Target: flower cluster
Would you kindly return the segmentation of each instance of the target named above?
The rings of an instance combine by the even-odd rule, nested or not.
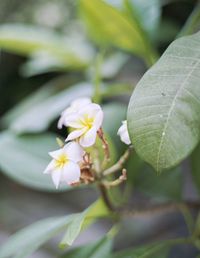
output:
[[[70,106],[62,112],[61,116],[58,122],[58,127],[60,130],[63,126],[68,127],[70,132],[65,140],[66,144],[60,149],[49,153],[52,158],[52,160],[47,167],[44,172],[46,174],[50,174],[53,182],[57,189],[61,182],[71,185],[79,183],[82,181],[86,183],[94,180],[94,176],[91,171],[93,170],[92,166],[92,162],[90,159],[90,155],[87,151],[87,148],[95,145],[98,136],[102,142],[102,145],[105,152],[105,155],[108,159],[109,153],[109,148],[102,129],[103,116],[103,112],[101,107],[97,104],[93,103],[89,98],[82,98],[76,100],[72,102]],[[118,134],[123,142],[130,145],[130,140],[128,134],[126,121],[123,121],[121,126],[118,131]]]

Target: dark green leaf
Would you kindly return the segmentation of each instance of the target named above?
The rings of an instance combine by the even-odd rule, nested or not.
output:
[[[176,168],[165,172],[160,175],[156,175],[152,169],[152,168],[148,166],[144,163],[142,169],[139,170],[136,176],[134,183],[135,187],[141,191],[159,200],[173,200],[180,201],[181,199],[182,191],[182,187],[183,183],[182,178],[181,168],[179,167]]]
[[[199,131],[200,115],[200,89],[199,85],[200,51],[200,32],[191,36],[180,38],[172,43],[157,63],[145,74],[136,87],[131,98],[128,111],[128,126],[131,139],[134,146],[137,152],[143,159],[149,163],[158,171],[174,166],[179,163],[190,154],[199,141],[200,129]]]
[[[200,145],[198,145],[194,151],[191,156],[191,165],[192,171],[193,181],[197,188],[200,194]]]

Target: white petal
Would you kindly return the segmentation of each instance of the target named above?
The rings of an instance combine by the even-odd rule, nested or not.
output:
[[[85,147],[89,147],[93,145],[94,145],[94,144],[96,140],[97,131],[95,127],[93,127],[79,139],[81,140],[79,141],[81,146]]]
[[[60,169],[55,169],[57,170],[54,170],[51,174],[53,182],[56,187],[56,190],[58,188],[61,180],[61,176],[62,172]]]
[[[86,114],[90,117],[95,117],[95,116],[101,109],[100,105],[93,103],[89,104],[85,107],[83,108],[82,109],[79,113],[80,115],[84,115]]]
[[[82,108],[87,105],[91,103],[91,99],[84,97],[86,98],[80,98],[75,100],[71,103],[71,107],[77,110],[80,108]]]
[[[87,128],[84,128],[80,130],[75,130],[68,135],[65,141],[70,141],[78,138],[82,135],[83,135],[86,129]]]
[[[69,143],[65,145],[64,150],[66,154],[69,159],[70,160],[74,162],[78,162],[82,160],[83,158],[84,153],[85,153],[82,147],[76,142],[69,142]]]
[[[56,166],[55,165],[55,160],[52,160],[48,165],[44,171],[43,173],[45,174],[49,174],[54,170]]]
[[[94,127],[95,126],[97,130],[102,126],[103,118],[103,111],[101,110],[99,110],[95,117],[94,123]]]
[[[122,124],[117,133],[120,137],[121,141],[128,145],[131,144],[131,143],[127,127],[127,121],[123,121]]]
[[[82,128],[82,123],[81,125],[80,121],[82,118],[82,116],[77,113],[72,113],[74,114],[70,114],[70,115],[65,117],[64,124],[64,125],[74,128],[78,128],[76,129],[81,128]]]
[[[49,152],[49,155],[55,159],[59,159],[58,158],[62,153],[63,155],[63,148],[60,149],[55,151]]]
[[[63,183],[64,182],[68,184],[71,184],[79,181],[80,179],[80,167],[75,163],[70,161],[70,162],[67,163],[62,170],[62,175],[61,179]]]

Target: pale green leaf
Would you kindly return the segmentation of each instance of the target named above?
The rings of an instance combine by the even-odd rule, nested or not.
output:
[[[88,63],[92,55],[90,50],[85,47],[85,49],[81,48],[74,42],[73,43],[66,40],[66,38],[53,31],[47,29],[34,26],[27,25],[21,24],[5,24],[0,26],[0,48],[9,51],[19,54],[24,55],[32,55],[38,52],[43,53],[51,57],[54,62],[58,65],[65,68],[84,68]],[[86,57],[86,52],[88,54]]]
[[[72,214],[71,216],[58,217],[45,219],[37,222],[19,231],[15,234],[10,237],[7,242],[0,247],[0,258],[15,257],[21,258],[24,257],[23,251],[26,255],[30,254],[29,255],[54,236],[56,235],[64,229],[73,218]],[[27,257],[29,256],[24,256]]]
[[[82,213],[76,215],[73,220],[72,223],[70,223],[64,236],[60,244],[61,247],[69,246],[72,245],[75,240],[79,234],[81,230],[87,228],[90,224],[94,222],[96,218],[101,217],[107,216],[109,215],[109,211],[105,205],[102,199],[100,199],[97,201]]]
[[[44,170],[50,161],[50,157],[48,156],[48,152],[59,148],[56,142],[56,135],[52,134],[31,135],[17,136],[9,132],[4,132],[0,134],[0,147],[1,151],[0,160],[0,168],[3,173],[19,183],[26,186],[36,189],[47,191],[57,191],[54,186],[52,182],[51,177],[43,174]],[[61,190],[69,189],[68,185],[58,189]]]
[[[109,215],[109,212],[101,199],[99,199],[87,209],[81,213],[69,215],[69,216],[58,217],[45,219],[37,222],[19,231],[10,237],[7,242],[0,247],[0,258],[14,257],[15,258],[23,258],[28,257],[41,246],[50,239],[59,233],[65,230],[69,231],[67,238],[65,237],[63,238],[67,241],[61,244],[72,244],[79,234],[81,230],[86,227],[81,228],[86,221],[88,226],[95,221],[98,217],[107,216]],[[89,220],[89,224],[87,220]]]
[[[159,25],[161,14],[161,4],[162,4],[160,0],[124,0],[125,3],[125,7],[127,7],[129,12],[132,15],[133,19],[136,14],[138,18],[140,23],[144,30],[148,33],[151,38],[154,38],[155,34],[157,31]]]
[[[179,163],[190,154],[199,141],[200,132],[199,128],[200,118],[200,90],[199,83],[200,79],[199,75],[200,61],[200,32],[191,36],[178,39],[171,44],[157,63],[145,74],[136,87],[130,101],[128,111],[128,126],[131,139],[136,151],[143,159],[149,163],[158,171],[174,166]]]
[[[61,113],[74,99],[87,96],[90,97],[92,94],[92,86],[88,83],[82,83],[72,86],[50,97],[44,99],[40,99],[40,102],[34,105],[30,105],[27,109],[22,112],[12,121],[10,125],[10,129],[18,133],[31,132],[39,132],[47,129],[50,123],[61,114]],[[20,106],[24,104],[21,103]],[[27,103],[27,100],[24,101]]]
[[[80,6],[81,16],[84,20],[91,35],[97,42],[105,46],[109,45],[117,47],[141,56],[152,60],[153,58],[150,45],[138,23],[137,19],[130,20],[124,13],[103,1],[104,0],[95,0],[91,1],[85,0],[80,0]],[[148,57],[145,56],[148,55]]]

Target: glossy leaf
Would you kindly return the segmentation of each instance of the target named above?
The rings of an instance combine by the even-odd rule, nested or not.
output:
[[[91,1],[85,0],[80,0],[80,7],[81,15],[85,22],[89,31],[91,36],[99,43],[105,46],[110,45],[118,47],[131,52],[140,56],[145,57],[145,55],[149,55],[149,58],[152,58],[150,51],[150,45],[143,33],[136,19],[130,22],[129,18],[122,12],[110,5],[106,3],[102,0],[95,0]]]
[[[23,185],[36,189],[47,191],[57,191],[51,180],[50,176],[44,175],[43,172],[46,167],[51,160],[48,154],[49,151],[54,150],[59,148],[56,142],[56,135],[52,134],[34,135],[27,135],[19,137],[9,132],[4,132],[0,134],[0,147],[1,151],[0,160],[0,167],[2,172],[6,175],[10,177],[14,180]],[[65,186],[59,190],[65,190],[69,189],[69,186]]]
[[[200,32],[191,36],[178,39],[171,44],[157,63],[145,74],[136,87],[130,101],[128,111],[128,126],[131,139],[134,146],[137,152],[143,159],[149,163],[158,171],[174,166],[179,163],[190,154],[199,141],[200,129],[199,130],[200,117],[199,113],[200,105],[199,71],[200,65]]]

